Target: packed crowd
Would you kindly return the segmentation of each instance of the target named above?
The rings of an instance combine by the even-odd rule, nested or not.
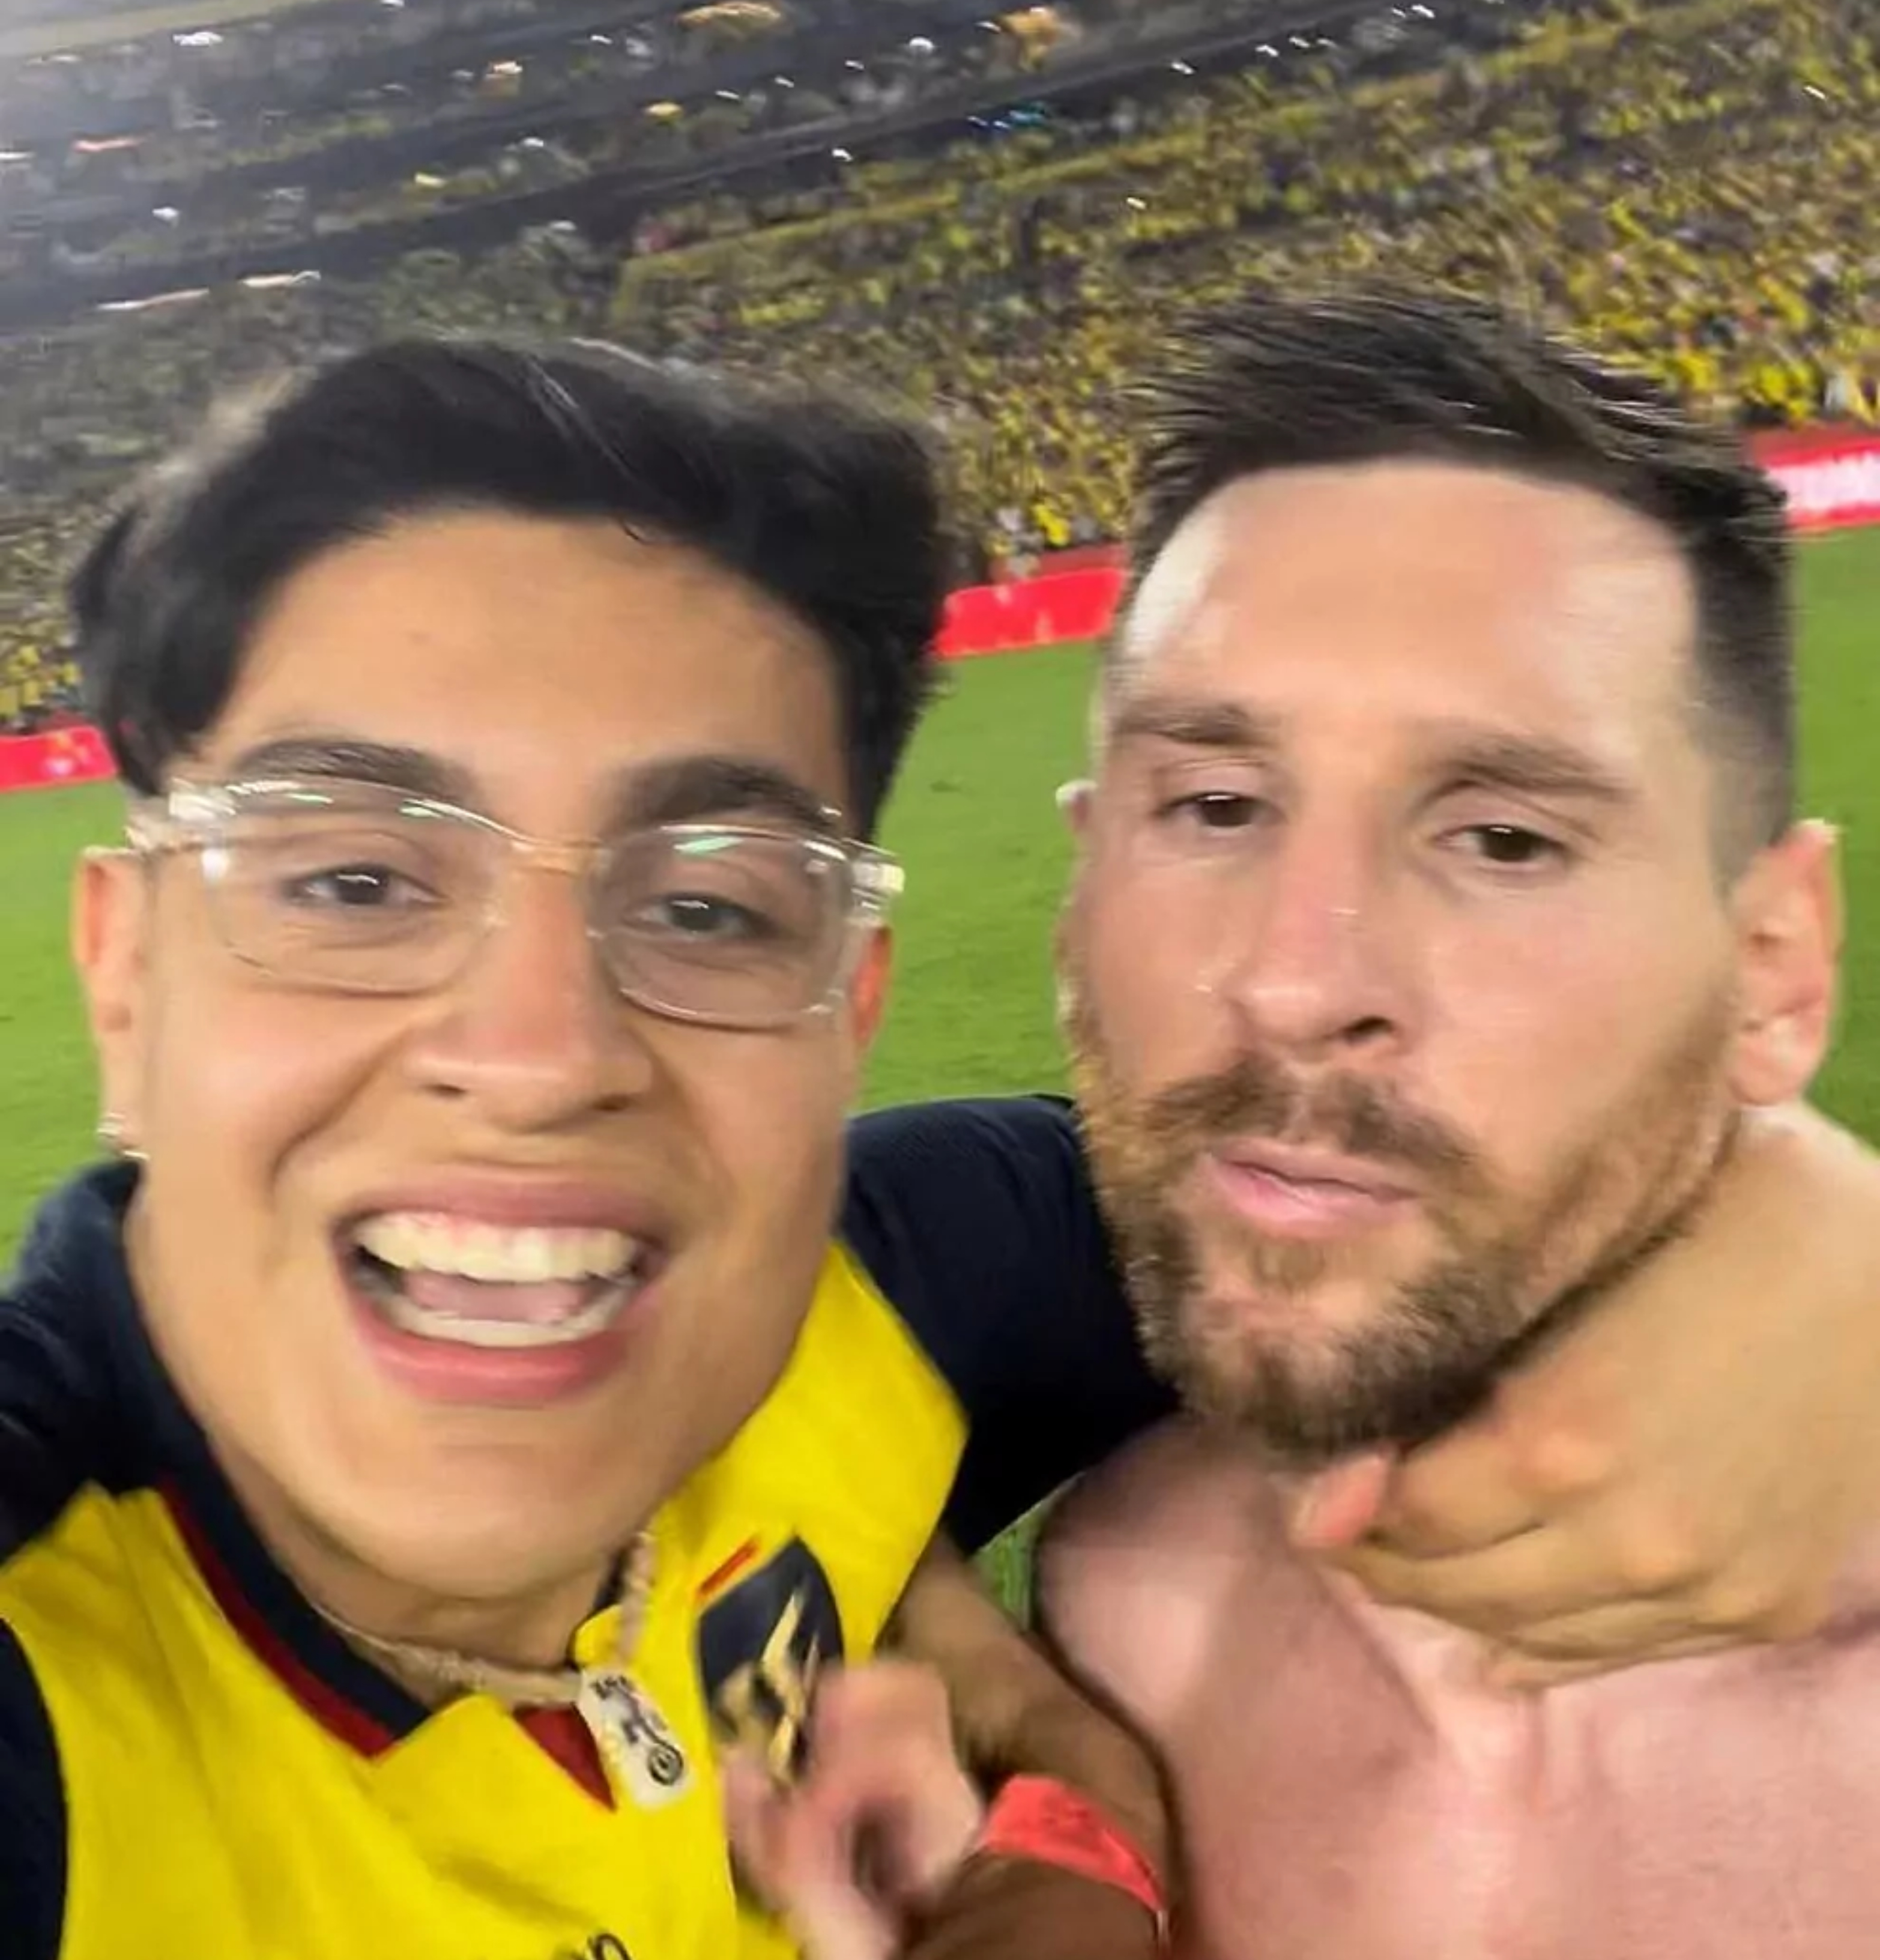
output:
[[[1625,4],[1556,13],[1518,48],[1379,87],[1341,85],[1332,72],[1281,91],[1259,66],[1195,95],[1140,136],[1064,155],[1039,138],[1035,157],[976,185],[970,203],[884,179],[873,199],[824,220],[636,260],[625,269],[616,326],[623,338],[668,353],[866,374],[924,398],[949,424],[985,551],[1000,558],[1115,533],[1122,522],[1127,419],[1118,394],[1174,312],[1255,276],[1284,284],[1380,273],[1516,292],[1541,317],[1642,362],[1719,412],[1768,424],[1872,412],[1880,363],[1880,56],[1865,0],[1707,0],[1672,8]]]
[[[663,13],[637,11],[558,39],[494,52],[472,52],[456,21],[437,48],[411,47],[396,65],[360,68],[361,52],[327,46],[259,88],[152,54],[167,86],[157,88],[148,63],[132,64],[119,85],[152,91],[120,132],[101,138],[72,129],[0,156],[0,216],[39,219],[0,234],[0,270],[107,271],[186,261],[191,256],[323,237],[471,205],[567,186],[623,169],[651,169],[713,154],[756,135],[888,120],[937,94],[1045,70],[1070,54],[1183,32],[1185,14],[1234,14],[1237,0],[1196,0],[1153,8],[1137,0],[1066,0],[909,34],[924,15],[914,0],[857,8],[832,0],[794,10],[770,0],[710,0]],[[393,160],[339,172],[325,167],[337,146],[399,135],[412,138]],[[272,51],[308,38],[289,16],[275,34],[247,30]],[[14,113],[9,72],[0,68],[0,113]],[[221,38],[208,30],[181,37],[192,43]]]
[[[216,294],[0,348],[0,488],[11,515],[0,538],[0,641],[57,667],[54,573],[107,484],[229,380],[377,332],[410,326],[606,331],[650,351],[785,371],[840,371],[921,400],[949,431],[977,569],[1116,534],[1124,520],[1128,379],[1175,312],[1252,275],[1291,283],[1379,272],[1517,293],[1537,314],[1646,364],[1719,413],[1764,424],[1875,416],[1880,373],[1880,47],[1869,0],[1587,0],[1515,20],[1513,38],[1401,74],[1401,49],[1275,51],[1238,74],[1107,104],[1095,119],[1051,123],[928,158],[858,166],[819,187],[748,200],[718,196],[646,221],[624,266],[558,229],[472,261],[423,254],[367,288],[329,280]]]

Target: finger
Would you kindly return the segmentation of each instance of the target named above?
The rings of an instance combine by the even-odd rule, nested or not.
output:
[[[1509,1647],[1539,1662],[1582,1662],[1605,1668],[1720,1647],[1745,1647],[1793,1640],[1818,1630],[1833,1603],[1830,1591],[1794,1597],[1738,1580],[1735,1583],[1668,1590],[1656,1598],[1627,1599],[1528,1626],[1508,1637]]]
[[[1659,1659],[1665,1652],[1694,1640],[1727,1641],[1734,1637],[1716,1628],[1694,1625],[1691,1602],[1682,1599],[1656,1601],[1626,1601],[1533,1624],[1506,1637],[1509,1653],[1542,1663],[1573,1662],[1609,1667]]]
[[[892,1960],[902,1943],[899,1936],[853,1884],[808,1878],[795,1885],[782,1916],[805,1960]]]
[[[898,1750],[891,1745],[873,1759],[813,1774],[793,1799],[789,1829],[794,1833],[818,1832],[825,1842],[844,1841],[866,1850],[868,1880],[902,1907],[917,1906],[948,1882],[973,1847],[983,1819],[983,1803],[977,1790],[956,1764],[940,1762],[930,1752]]]
[[[1659,1596],[1624,1570],[1595,1532],[1557,1528],[1532,1531],[1483,1551],[1446,1558],[1408,1558],[1371,1542],[1331,1555],[1331,1563],[1358,1579],[1373,1596],[1386,1603],[1413,1608],[1497,1638],[1624,1600]]]
[[[813,1807],[798,1793],[779,1790],[761,1766],[746,1755],[727,1756],[722,1766],[721,1783],[727,1830],[740,1875],[759,1898],[790,1925],[807,1960],[889,1960],[899,1943],[899,1930],[885,1909],[867,1895],[856,1868],[855,1835],[841,1806]]]
[[[1301,1482],[1290,1495],[1289,1532],[1293,1545],[1303,1551],[1329,1551],[1354,1543],[1374,1528],[1391,1479],[1393,1458],[1381,1450],[1350,1458]]]
[[[743,1754],[727,1755],[721,1764],[721,1780],[727,1834],[738,1870],[752,1892],[775,1911],[783,1905],[778,1838],[783,1799],[760,1765]]]
[[[1490,1412],[1400,1459],[1386,1485],[1372,1534],[1396,1552],[1409,1558],[1449,1557],[1482,1551],[1532,1532],[1543,1522],[1543,1512],[1524,1478],[1500,1421]]]
[[[1548,1657],[1514,1649],[1501,1651],[1484,1669],[1484,1679],[1488,1685],[1506,1691],[1536,1691],[1610,1675],[1638,1660],[1654,1664],[1729,1651],[1742,1643],[1722,1634],[1703,1634],[1668,1640],[1641,1656],[1576,1659]]]
[[[918,1900],[950,1878],[977,1836],[983,1815],[982,1799],[956,1760],[948,1695],[940,1678],[925,1668],[883,1662],[865,1669],[832,1675],[819,1689],[812,1718],[809,1777],[797,1799],[800,1808],[866,1840],[880,1868],[880,1876],[898,1898]]]
[[[774,1844],[776,1882],[781,1913],[800,1943],[806,1960],[889,1960],[901,1942],[897,1917],[867,1889],[859,1866],[857,1832],[838,1808],[820,1812],[797,1794],[782,1798],[775,1811]]]

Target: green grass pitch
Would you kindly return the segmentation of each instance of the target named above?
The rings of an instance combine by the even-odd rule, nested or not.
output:
[[[868,1082],[870,1102],[1055,1086],[1061,1079],[1053,1025],[1048,940],[1068,852],[1051,795],[1081,765],[1089,654],[1062,648],[965,663],[949,670],[946,691],[918,741],[898,793],[886,839],[907,861],[910,888],[901,918],[895,997]],[[118,817],[115,791],[92,788],[0,797],[0,1083],[5,1085],[0,1133],[0,1257],[11,1245],[31,1204],[89,1154],[97,1100],[64,941],[70,865],[81,845],[111,837]],[[1826,1105],[1872,1138],[1880,1134],[1880,533],[1812,543],[1802,553],[1803,742],[1808,807],[1843,825],[1850,925],[1842,1037],[1821,1092]]]

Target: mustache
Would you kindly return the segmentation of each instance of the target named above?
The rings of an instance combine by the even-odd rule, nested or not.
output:
[[[1143,1139],[1174,1157],[1200,1154],[1210,1144],[1223,1138],[1252,1138],[1334,1150],[1343,1155],[1403,1168],[1454,1185],[1483,1182],[1478,1156],[1456,1131],[1373,1080],[1348,1074],[1303,1077],[1266,1056],[1249,1053],[1224,1071],[1175,1084],[1150,1096],[1132,1113],[1132,1125]]]

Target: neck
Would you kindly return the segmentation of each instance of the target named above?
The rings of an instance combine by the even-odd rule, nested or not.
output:
[[[565,1664],[575,1631],[592,1615],[619,1554],[613,1551],[534,1587],[489,1595],[466,1596],[418,1585],[389,1575],[358,1558],[297,1511],[266,1480],[225,1462],[224,1468],[253,1526],[274,1558],[319,1612],[374,1639],[448,1651],[514,1669],[547,1669]]]
[[[565,1665],[575,1631],[592,1613],[612,1567],[610,1561],[597,1563],[574,1578],[531,1592],[495,1599],[462,1599],[421,1592],[367,1573],[344,1576],[329,1569],[308,1576],[288,1565],[290,1573],[319,1611],[373,1639],[445,1652],[517,1670],[549,1670]]]

